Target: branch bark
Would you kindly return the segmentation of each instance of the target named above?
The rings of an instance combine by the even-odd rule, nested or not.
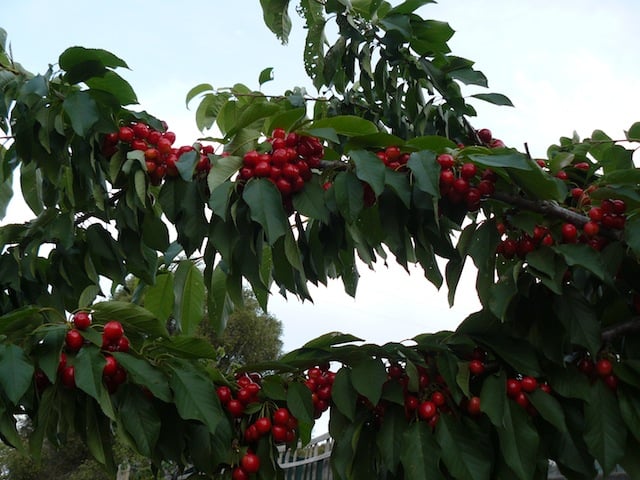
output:
[[[634,317],[632,320],[603,329],[601,336],[603,342],[610,342],[620,337],[630,333],[640,333],[640,317]]]

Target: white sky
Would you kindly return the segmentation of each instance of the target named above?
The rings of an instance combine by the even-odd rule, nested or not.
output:
[[[640,3],[635,0],[596,1],[592,0],[443,0],[437,5],[428,5],[419,10],[424,17],[448,21],[457,32],[450,43],[454,54],[472,59],[489,80],[490,90],[508,95],[517,107],[513,109],[475,102],[480,117],[471,121],[477,128],[488,127],[508,145],[522,149],[526,141],[534,155],[543,155],[548,145],[576,130],[583,137],[598,127],[617,139],[636,121],[640,120],[640,66],[638,50],[640,43]],[[293,10],[294,30],[289,46],[283,47],[263,24],[258,0],[215,1],[121,0],[107,2],[59,0],[23,0],[7,2],[0,9],[0,25],[8,31],[15,58],[31,71],[44,71],[66,47],[77,45],[107,49],[123,58],[133,70],[122,74],[132,84],[144,109],[167,121],[178,136],[179,144],[190,144],[198,137],[193,111],[185,110],[184,97],[190,88],[204,81],[220,88],[240,82],[256,89],[260,70],[273,66],[276,80],[263,86],[266,93],[278,93],[295,86],[305,86],[314,93],[302,63],[303,26]],[[478,305],[471,271],[462,280],[454,310],[447,307],[445,288],[439,293],[417,271],[410,275],[395,267],[371,273],[363,270],[356,301],[344,294],[340,283],[313,291],[315,305],[273,298],[270,311],[283,321],[285,351],[295,348],[314,337],[335,330],[352,333],[373,342],[399,341],[423,332],[452,329]]]

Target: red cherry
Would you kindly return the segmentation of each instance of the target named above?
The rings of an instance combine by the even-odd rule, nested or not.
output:
[[[431,401],[438,407],[444,406],[446,402],[446,398],[442,392],[436,391],[431,396]]]
[[[492,131],[486,128],[484,128],[477,131],[478,138],[484,143],[490,143],[492,139]]]
[[[134,123],[131,128],[134,132],[136,138],[144,140],[147,138],[150,132],[149,126],[141,122],[137,122],[139,123]]]
[[[163,138],[167,139],[170,143],[171,145],[175,142],[176,138],[176,134],[174,132],[170,131],[167,131],[162,134],[162,138]]]
[[[391,161],[395,161],[399,159],[402,153],[401,153],[400,149],[396,146],[390,146],[386,148],[384,152],[389,160]]]
[[[609,359],[605,358],[601,358],[596,362],[595,369],[597,373],[600,377],[605,377],[611,374],[613,370],[613,364]]]
[[[590,164],[587,162],[578,162],[573,165],[573,167],[578,169],[587,171],[590,167]]]
[[[561,170],[557,172],[555,176],[559,179],[562,180],[566,180],[568,179],[568,175],[565,170]]]
[[[281,128],[277,127],[279,128],[275,128],[272,132],[272,138],[274,138],[285,139],[286,135],[286,133],[285,129]]]
[[[135,138],[137,139],[132,140],[131,144],[131,148],[134,150],[145,151],[148,147],[147,142],[143,140],[139,139]]]
[[[273,437],[274,443],[286,443],[288,436],[288,427],[281,425],[273,425],[271,431]]]
[[[65,339],[65,345],[68,351],[73,352],[78,352],[82,346],[84,342],[84,338],[83,337],[78,330],[74,329],[70,329],[66,334]]]
[[[216,393],[220,401],[224,406],[226,404],[234,397],[230,388],[226,386],[220,386],[216,388]]]
[[[588,221],[590,222],[585,223],[583,227],[584,234],[590,237],[596,236],[599,232],[599,224],[593,221]]]
[[[260,465],[260,458],[256,454],[250,453],[246,453],[241,460],[241,466],[244,471],[250,474],[258,472]]]
[[[417,409],[420,403],[417,397],[413,395],[407,395],[404,400],[404,404],[407,411],[411,412]]]
[[[521,407],[526,408],[529,406],[529,402],[528,398],[524,392],[520,392],[515,398],[516,403],[521,406]]]
[[[162,136],[161,132],[155,130],[151,130],[148,135],[146,139],[149,144],[153,145],[157,145],[157,144],[159,140]]]
[[[507,388],[506,386],[507,395],[511,398],[515,398],[520,394],[521,390],[521,384],[519,380],[513,378],[509,378],[507,381]]]
[[[257,429],[260,434],[260,435],[264,435],[268,434],[271,430],[272,426],[272,424],[271,420],[267,417],[259,417],[255,422],[256,429]]]
[[[471,163],[464,163],[460,169],[460,173],[463,178],[468,179],[469,179],[475,176],[477,172],[477,168],[475,164]]]
[[[621,214],[625,213],[626,209],[626,204],[624,200],[618,199],[614,199],[616,200],[612,200],[613,206],[613,213],[617,214]]]
[[[61,372],[61,380],[64,386],[71,388],[75,388],[76,385],[75,380],[75,370],[74,366],[65,366]]]
[[[582,188],[576,187],[571,190],[571,196],[576,200],[577,200],[583,195],[584,191]]]
[[[106,363],[105,364],[103,368],[103,375],[109,377],[115,375],[116,372],[118,367],[118,364],[115,358],[108,354],[105,358]]]
[[[474,375],[480,375],[484,373],[485,367],[483,362],[479,360],[475,359],[469,362],[469,371]]]
[[[129,127],[125,126],[119,128],[118,134],[118,138],[121,142],[126,143],[131,143],[135,137],[135,134],[133,129]]]
[[[421,419],[427,420],[433,417],[437,412],[437,407],[433,402],[429,401],[423,401],[418,408],[418,414]]]
[[[244,404],[240,401],[236,399],[232,399],[227,402],[226,407],[228,412],[234,417],[239,417],[243,415],[244,411]]]
[[[165,154],[171,153],[172,147],[172,142],[167,138],[163,136],[159,139],[157,143],[157,147],[160,153]]]
[[[271,172],[271,167],[269,163],[264,161],[259,161],[255,166],[253,172],[253,174],[257,177],[269,177]]]
[[[244,471],[241,467],[237,467],[233,469],[231,478],[233,479],[231,480],[249,480],[249,474]]]
[[[617,389],[618,381],[618,377],[612,374],[604,377],[603,380],[604,382],[610,389],[615,391]]]
[[[481,401],[480,397],[474,396],[469,399],[469,400],[467,404],[467,410],[469,414],[473,416],[478,415],[481,413]]]
[[[397,379],[401,377],[404,373],[404,369],[400,364],[394,363],[395,364],[391,364],[388,368],[388,376],[391,378]]]
[[[563,223],[561,230],[563,240],[567,243],[575,243],[577,236],[578,232],[576,226],[570,223]]]
[[[109,343],[113,343],[118,342],[123,335],[124,334],[124,330],[121,323],[117,321],[109,321],[104,325],[103,334],[103,339],[107,340]]]
[[[453,156],[449,154],[439,154],[436,160],[443,170],[444,169],[451,168],[455,164],[455,160]]]
[[[75,313],[72,319],[74,325],[76,329],[81,330],[86,330],[90,326],[92,321],[89,313],[84,311],[79,312]]]
[[[281,407],[276,410],[273,414],[272,418],[275,425],[279,425],[286,426],[291,418],[289,410],[285,407]]]
[[[594,364],[590,359],[585,357],[585,358],[580,359],[577,365],[578,369],[583,373],[587,375],[591,375],[593,372],[594,368]]]
[[[522,378],[521,383],[521,387],[524,392],[530,393],[534,391],[538,387],[538,383],[536,379],[534,377],[526,376]]]
[[[599,207],[593,207],[589,210],[588,215],[589,217],[592,221],[597,222],[601,221],[603,216],[603,212],[601,208]]]

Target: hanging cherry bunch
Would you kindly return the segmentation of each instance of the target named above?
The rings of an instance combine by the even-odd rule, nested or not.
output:
[[[193,146],[187,145],[177,148],[173,146],[177,137],[174,132],[167,130],[167,124],[163,123],[164,131],[157,130],[143,122],[134,122],[127,125],[121,126],[117,131],[105,135],[102,148],[102,153],[107,159],[114,155],[120,146],[127,152],[137,150],[144,153],[145,168],[153,185],[159,185],[165,177],[175,177],[179,175],[177,164],[183,154],[194,151],[200,156],[195,167],[194,175],[205,175],[209,172],[211,165],[208,155],[214,154],[214,146],[197,144]]]
[[[451,153],[443,153],[437,156],[436,160],[440,166],[440,170],[439,185],[442,198],[456,205],[464,203],[469,211],[477,211],[480,207],[480,203],[482,198],[490,196],[495,192],[495,184],[498,179],[496,173],[489,169],[485,169],[481,173],[473,162],[462,162],[458,160]]]
[[[90,313],[85,311],[78,311],[73,316],[70,323],[71,328],[65,333],[64,349],[61,353],[57,369],[59,377],[63,385],[69,388],[76,388],[76,371],[73,360],[83,347],[91,342],[83,334],[92,326],[92,319]],[[103,327],[101,348],[103,352],[105,363],[103,370],[103,381],[109,392],[114,393],[120,385],[126,381],[127,375],[125,370],[109,352],[128,352],[130,348],[129,340],[124,334],[124,330],[120,322],[114,320],[106,323]],[[37,385],[41,391],[44,380],[41,375],[36,377]]]
[[[315,419],[319,418],[323,413],[329,409],[331,403],[332,387],[335,379],[336,373],[329,370],[329,364],[309,368],[306,373],[306,377],[304,383],[311,392]]]
[[[271,181],[279,190],[285,203],[290,200],[291,196],[302,189],[312,176],[311,169],[318,168],[324,155],[324,148],[316,137],[300,135],[295,132],[287,132],[281,128],[276,128],[267,140],[271,145],[271,151],[261,153],[256,150],[249,151],[243,157],[243,164],[239,172],[239,178],[241,185],[253,178],[265,178]]]

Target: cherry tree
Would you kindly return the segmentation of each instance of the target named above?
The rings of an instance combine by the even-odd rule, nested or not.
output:
[[[33,216],[28,222],[0,226],[0,432],[5,443],[38,459],[44,439],[61,446],[67,433],[76,432],[108,471],[115,472],[110,439],[117,434],[158,467],[166,462],[195,468],[194,478],[284,478],[276,462],[277,447],[309,442],[315,419],[328,410],[330,433],[335,440],[331,461],[335,478],[544,479],[551,459],[569,479],[594,478],[597,466],[607,473],[620,463],[631,475],[640,475],[637,455],[640,439],[639,268],[640,237],[638,175],[632,157],[640,138],[640,123],[632,124],[621,139],[597,130],[586,139],[562,137],[541,159],[506,145],[488,129],[471,126],[475,101],[510,106],[507,96],[491,92],[463,95],[464,85],[487,87],[487,79],[470,60],[453,55],[447,45],[454,32],[446,22],[422,19],[415,11],[428,0],[408,0],[395,6],[383,1],[301,0],[297,7],[307,29],[303,62],[319,95],[295,88],[273,97],[240,83],[226,89],[197,84],[186,96],[195,105],[198,128],[219,133],[179,147],[168,123],[136,108],[136,94],[119,72],[126,62],[106,50],[71,47],[61,54],[54,69],[40,75],[25,71],[7,52],[5,31],[0,31],[0,127],[4,134],[0,155],[0,215],[10,208],[14,178]],[[340,278],[348,294],[356,295],[359,264],[371,266],[379,259],[420,266],[427,281],[447,288],[451,305],[465,263],[474,263],[481,309],[464,319],[455,331],[420,334],[410,341],[372,345],[346,333],[330,332],[271,362],[247,366],[228,377],[212,366],[218,352],[195,333],[206,306],[211,327],[219,333],[248,285],[265,311],[271,291],[311,301],[308,287]],[[291,28],[287,0],[260,0],[266,25],[285,43]],[[130,302],[104,299],[129,277],[139,280]],[[16,432],[16,415],[28,415],[34,428],[26,444]],[[258,84],[270,80],[270,70],[263,71]]]

